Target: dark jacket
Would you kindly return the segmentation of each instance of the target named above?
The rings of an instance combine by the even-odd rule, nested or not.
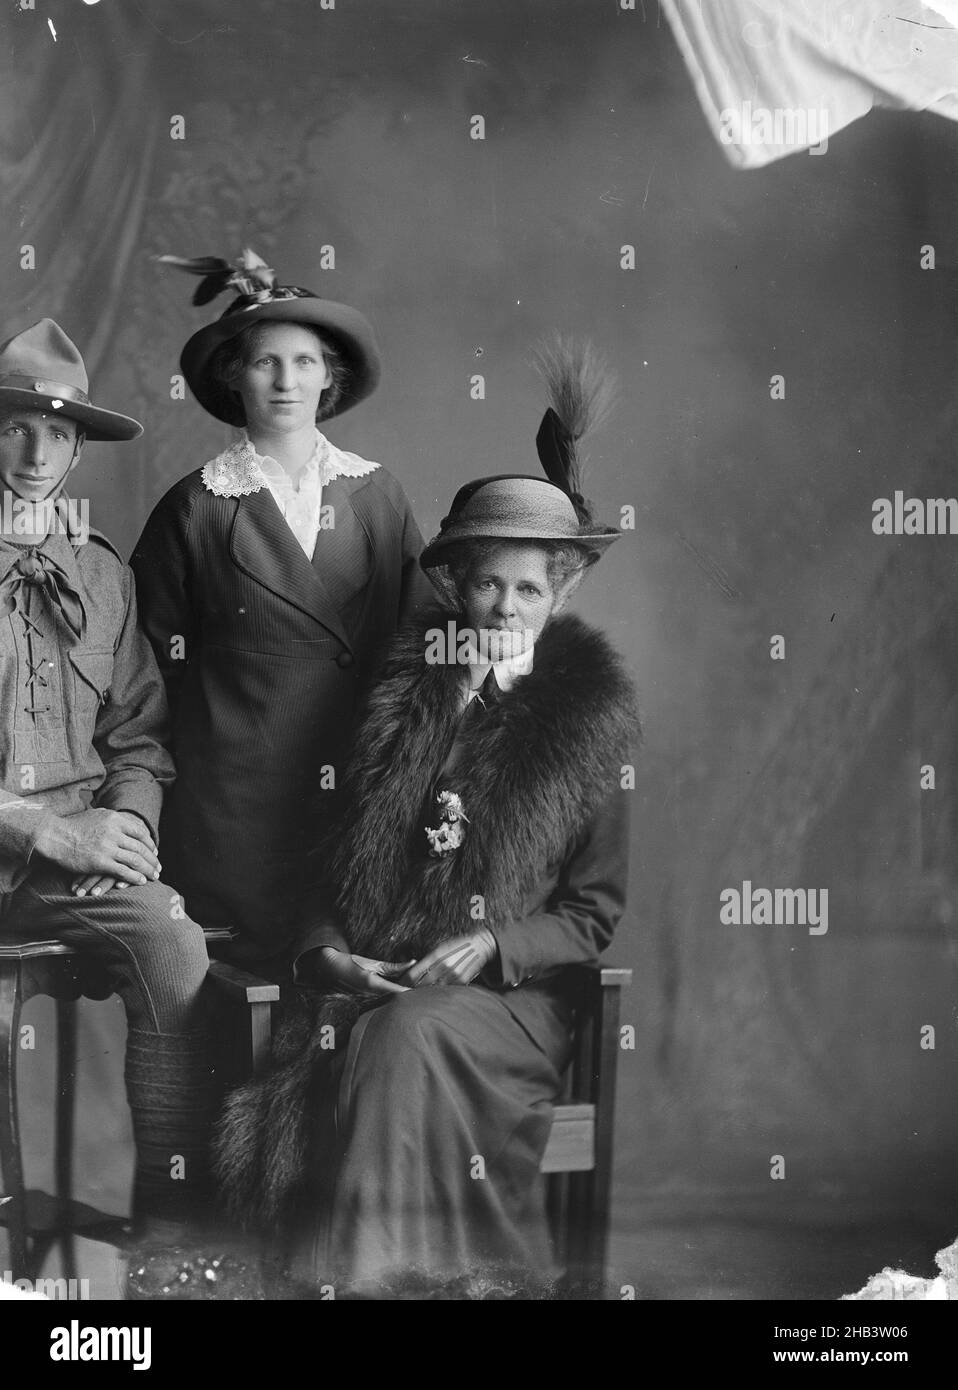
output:
[[[315,847],[335,814],[359,694],[399,623],[430,590],[417,564],[422,540],[403,490],[384,468],[362,478],[338,478],[323,488],[323,506],[334,508],[335,526],[321,530],[310,564],[266,487],[242,497],[219,496],[206,488],[198,471],[175,484],[153,511],[132,557],[142,620],[166,682],[172,717],[172,749],[179,776],[163,815],[161,852],[165,873],[199,921],[233,926],[240,933],[239,959],[261,960],[284,952],[309,913],[316,912],[320,868]]]
[[[75,634],[41,586],[26,585],[16,579],[23,548],[0,541],[0,893],[11,891],[26,877],[39,833],[51,816],[70,816],[95,806],[137,813],[156,837],[164,786],[173,782],[173,763],[166,749],[166,702],[152,653],[138,627],[133,576],[107,539],[92,529],[84,543],[73,545],[66,535],[53,532],[40,546],[58,589],[80,601],[85,623],[81,637]]]
[[[554,618],[535,644],[534,666],[463,732],[451,785],[439,777],[462,716],[463,669],[426,662],[426,629],[445,629],[449,613],[438,613],[398,635],[358,732],[347,781],[343,822],[330,868],[338,893],[336,902],[300,940],[301,951],[331,944],[377,960],[418,959],[441,941],[475,930],[480,918],[497,939],[498,958],[474,987],[498,990],[523,1031],[535,1040],[555,1032],[556,995],[563,995],[567,966],[595,961],[608,945],[626,902],[629,792],[621,776],[638,735],[632,684],[605,638],[574,617]],[[277,1036],[274,1065],[267,1077],[238,1090],[229,1103],[218,1146],[219,1171],[232,1207],[274,1221],[306,1176],[311,1112],[334,1054],[343,1051],[357,1015],[372,1006],[390,1007],[381,997],[304,991]],[[437,788],[458,792],[468,821],[462,846],[441,858],[430,857],[425,832]]]

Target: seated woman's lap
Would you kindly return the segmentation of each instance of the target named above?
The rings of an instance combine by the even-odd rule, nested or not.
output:
[[[492,1128],[501,1135],[536,1111],[534,1128],[548,1134],[551,1101],[556,1097],[571,1049],[569,1011],[559,992],[542,986],[501,993],[475,985],[414,989],[363,1015],[353,1028],[343,1065],[337,1106],[339,1135],[355,1137],[370,1126],[382,1136],[383,1126],[406,1132],[414,1112],[427,1116],[450,1108],[474,1112],[468,1128],[476,1134],[489,1116],[497,1116]]]
[[[570,1009],[558,991],[532,987],[501,993],[479,985],[415,988],[364,1014],[352,1030],[344,1071],[344,1086],[352,1085],[350,1074],[358,1067],[374,1066],[378,1077],[407,1073],[410,1067],[428,1067],[437,1059],[454,1052],[480,1060],[495,1059],[504,1070],[540,1079],[540,1084],[557,1085],[570,1056]]]
[[[500,992],[475,985],[415,988],[362,1015],[352,1030],[339,1081],[335,1118],[341,1156],[331,1198],[328,1264],[356,1277],[373,1277],[383,1268],[402,1265],[466,1267],[479,1258],[541,1265],[550,1258],[536,1179],[551,1125],[552,1109],[569,1051],[569,1012],[558,989],[541,985]]]

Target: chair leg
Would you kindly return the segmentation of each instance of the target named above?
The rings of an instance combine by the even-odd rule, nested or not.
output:
[[[55,1195],[59,1206],[58,1221],[64,1222],[60,1229],[63,1275],[67,1279],[76,1278],[75,1237],[69,1214],[69,1203],[72,1196],[72,1169],[76,1085],[77,1019],[75,1002],[58,1000],[56,1005],[57,1025],[57,1050],[55,1156]]]
[[[620,988],[600,987],[594,1039],[598,1053],[593,1097],[596,1108],[595,1166],[591,1173],[576,1175],[581,1180],[582,1212],[577,1238],[584,1265],[592,1278],[601,1284],[607,1275],[613,1156],[614,1114],[619,1042]]]
[[[255,1002],[250,1005],[250,1059],[252,1076],[257,1077],[261,1075],[269,1063],[271,1052],[272,1028],[272,1004],[268,1002]]]
[[[0,1160],[5,1198],[3,1212],[8,1233],[10,1269],[14,1278],[28,1277],[27,1221],[17,1099],[17,1067],[20,1009],[20,967],[18,961],[1,961],[0,966]]]
[[[547,1174],[545,1203],[547,1219],[556,1260],[564,1273],[568,1271],[569,1257],[568,1222],[568,1174],[560,1173]]]
[[[595,1107],[595,1157],[592,1171],[570,1173],[568,1215],[569,1268],[574,1275],[601,1290],[607,1275],[613,1153],[614,1104],[619,1043],[618,1030],[620,1002],[619,986],[604,985],[598,979],[591,982],[592,996],[580,1042],[576,1082],[578,1087],[588,1086],[587,1093]]]

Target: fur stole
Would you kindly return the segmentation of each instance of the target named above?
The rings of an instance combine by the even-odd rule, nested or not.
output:
[[[485,924],[493,928],[519,918],[524,900],[550,864],[561,862],[588,819],[616,785],[638,732],[632,683],[606,639],[573,615],[554,618],[536,642],[533,669],[466,728],[450,782],[436,780],[454,738],[462,710],[462,666],[426,663],[427,632],[456,619],[444,610],[397,636],[367,707],[344,784],[346,806],[332,854],[333,880],[339,887],[337,918],[353,952],[377,959],[419,958],[445,939],[475,930],[474,903],[481,894]],[[230,1208],[238,1215],[275,1224],[305,1181],[314,1125],[331,1059],[330,1036],[340,1051],[357,1016],[383,998],[302,990],[278,1032],[268,1076],[243,1086],[228,1099],[217,1142],[217,1168]],[[457,791],[468,819],[461,847],[440,857],[429,857],[425,828],[431,820],[437,790]]]

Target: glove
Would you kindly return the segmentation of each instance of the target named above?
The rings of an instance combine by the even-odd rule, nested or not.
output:
[[[498,948],[495,938],[487,927],[480,927],[473,933],[456,937],[439,945],[408,969],[405,976],[407,983],[414,987],[422,985],[466,985],[475,980],[484,968],[496,957]]]
[[[321,984],[327,988],[352,993],[398,994],[407,990],[407,985],[397,983],[395,977],[402,975],[415,965],[414,961],[395,963],[375,960],[329,947],[323,947],[320,951],[319,976]]]

